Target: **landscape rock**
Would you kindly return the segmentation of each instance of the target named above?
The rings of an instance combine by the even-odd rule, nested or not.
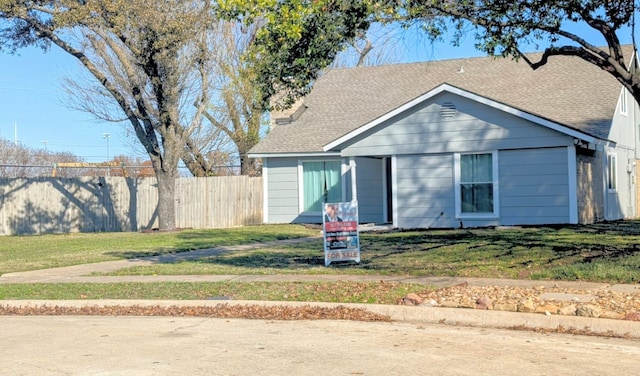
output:
[[[592,317],[596,318],[600,316],[602,312],[601,308],[595,305],[590,304],[587,304],[583,305],[579,305],[576,310],[576,316]]]
[[[626,316],[624,314],[616,312],[606,310],[602,312],[602,314],[598,317],[602,318],[613,319],[622,319]]]
[[[433,299],[429,299],[425,301],[420,305],[427,307],[436,307],[439,305],[437,301]]]
[[[559,284],[552,286],[533,286],[529,287],[494,285],[476,286],[465,283],[452,286],[425,291],[418,294],[424,301],[423,305],[446,307],[480,309],[490,309],[498,311],[521,312],[534,312],[573,316],[577,315],[578,306],[582,306],[579,314],[587,317],[598,317],[636,321],[640,321],[640,291],[600,289],[586,290],[564,287]]]
[[[497,303],[493,305],[493,310],[503,311],[516,312],[518,311],[518,305],[514,303]]]
[[[535,311],[534,312],[538,313],[542,313],[557,314],[558,312],[558,307],[554,305],[550,304],[546,304],[548,305],[543,305],[536,307]]]
[[[476,309],[476,304],[468,301],[464,301],[466,302],[460,302],[462,303],[458,304],[458,308]]]
[[[535,312],[536,307],[535,303],[531,300],[530,301],[529,299],[522,302],[518,305],[518,312],[532,313]]]
[[[423,299],[418,295],[414,293],[410,293],[401,299],[402,301],[400,304],[412,306],[420,305],[423,303]]]
[[[558,312],[561,315],[566,315],[571,316],[576,315],[577,306],[575,304],[571,304],[571,305],[564,307],[560,308]]]
[[[630,313],[623,317],[624,320],[635,321],[640,321],[640,312],[632,312],[634,313]]]
[[[440,303],[441,308],[442,307],[453,308],[462,308],[460,305],[460,303],[453,301],[444,301]]]
[[[476,307],[474,308],[481,310],[486,310],[491,309],[492,305],[492,301],[488,296],[484,295],[482,296],[476,300]]]

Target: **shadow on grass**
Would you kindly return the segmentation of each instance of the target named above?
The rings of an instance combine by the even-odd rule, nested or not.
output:
[[[624,246],[605,245],[600,244],[598,245],[582,245],[574,246],[570,245],[564,246],[553,246],[552,248],[556,255],[555,260],[575,258],[579,258],[581,262],[589,263],[604,260],[613,261],[628,257],[632,257],[640,254],[640,249],[637,244],[632,244]]]
[[[142,251],[115,251],[107,252],[104,254],[114,257],[118,259],[122,259],[129,260],[150,258],[176,254],[188,252],[190,250],[176,250],[172,249],[161,251],[162,250]]]
[[[640,220],[624,220],[577,226],[558,227],[551,246],[555,256],[551,261],[571,260],[577,263],[594,263],[602,261],[615,261],[640,255],[640,249],[638,236],[640,236]]]
[[[183,232],[177,235],[177,239],[179,240],[178,247],[182,249],[198,249],[210,247],[235,245],[276,241],[304,237],[312,235],[303,232],[297,233],[292,233],[285,230],[280,233],[274,233],[272,229],[268,232],[260,231],[259,227],[245,227],[245,228],[229,230],[220,229],[213,233],[209,230],[192,230]]]
[[[278,241],[313,237],[318,235],[318,231],[297,225],[270,225],[268,226],[247,226],[239,228],[210,230],[206,229],[202,230],[185,229],[175,232],[173,237],[167,240],[167,246],[143,251],[113,251],[106,254],[123,259],[152,258],[161,258],[168,255],[178,255],[182,253],[214,248],[261,243],[266,243]],[[162,236],[168,234],[162,232],[148,233],[148,236]]]
[[[201,264],[210,264],[227,266],[231,267],[254,268],[270,268],[277,269],[302,268],[302,269],[324,265],[324,257],[320,255],[314,256],[315,255],[298,254],[295,252],[283,252],[279,251],[265,252],[260,252],[256,251],[248,254],[235,254],[232,252],[222,255],[204,258],[194,262]]]
[[[640,255],[640,221],[623,221],[584,226],[558,226],[440,230],[393,231],[361,234],[361,263],[332,263],[330,268],[345,268],[366,270],[384,273],[451,275],[475,268],[488,267],[505,270],[513,277],[528,268],[542,268],[586,262],[593,263],[631,258]],[[189,261],[194,263],[244,268],[298,269],[302,270],[324,266],[322,239],[314,239],[307,242],[294,245],[244,251],[232,251],[192,257]],[[175,261],[180,261],[179,252],[203,246],[201,241],[211,241],[210,234],[193,231],[184,234],[180,246],[182,250],[165,250],[149,252],[123,252],[113,255],[126,258],[155,257],[158,263],[167,262],[167,254],[175,254]],[[276,240],[289,237],[270,234],[266,236],[261,234],[247,235],[225,240],[232,244],[243,244]]]
[[[571,226],[568,228],[577,233],[598,234],[605,235],[640,235],[640,220],[623,220],[617,221],[603,222],[589,225]]]

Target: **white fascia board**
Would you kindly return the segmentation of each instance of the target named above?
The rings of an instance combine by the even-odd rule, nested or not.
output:
[[[339,157],[341,155],[340,152],[313,152],[309,153],[299,152],[297,153],[254,153],[248,154],[248,158],[272,158],[295,157],[320,157],[335,156]]]
[[[448,92],[477,102],[538,124],[559,132],[579,139],[591,143],[600,143],[604,141],[597,138],[540,117],[536,116],[482,96],[473,93],[447,84],[441,84],[441,85],[393,110],[370,122],[339,138],[324,146],[323,150],[328,151],[338,147],[344,143],[366,132],[384,122],[441,93]]]

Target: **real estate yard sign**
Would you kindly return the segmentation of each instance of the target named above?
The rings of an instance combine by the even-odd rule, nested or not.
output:
[[[351,202],[329,203],[324,204],[323,211],[324,255],[325,253],[325,266],[328,266],[331,262],[340,261],[351,261],[360,262],[360,255],[358,225],[358,210],[357,201]]]

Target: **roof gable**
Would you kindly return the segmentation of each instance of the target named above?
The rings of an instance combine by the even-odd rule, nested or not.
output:
[[[340,149],[341,146],[360,135],[372,129],[390,119],[430,99],[443,92],[448,92],[483,104],[548,128],[579,139],[589,143],[596,142],[596,138],[576,130],[543,118],[539,117],[509,106],[478,95],[445,83],[391,111],[327,144],[323,148],[324,151],[329,151],[333,149]]]
[[[288,153],[316,153],[333,149],[357,133],[360,127],[373,127],[383,119],[429,98],[439,91],[447,90],[529,119],[539,124],[582,139],[593,137],[606,140],[622,86],[605,71],[576,57],[559,56],[551,59],[548,64],[534,71],[526,63],[500,58],[487,57],[368,67],[333,69],[317,81],[312,91],[304,100],[305,112],[291,124],[279,125],[270,130],[269,135],[250,151],[254,155]]]

